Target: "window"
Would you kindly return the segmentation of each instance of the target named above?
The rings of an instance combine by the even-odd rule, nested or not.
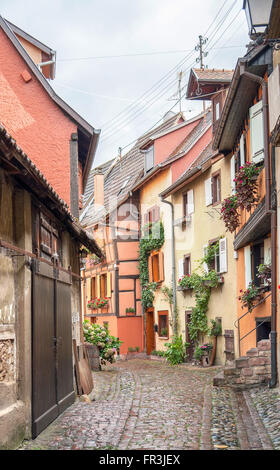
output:
[[[92,324],[96,324],[97,320],[97,318],[95,317],[90,317],[90,323]]]
[[[205,256],[209,247],[212,247],[218,243],[218,248],[213,259],[212,260],[208,266],[204,261],[204,269],[207,273],[210,270],[214,270],[219,274],[227,272],[227,247],[226,238],[222,238],[218,240],[217,239],[213,240],[211,240],[208,244],[203,247],[204,255]]]
[[[127,177],[129,178],[126,178],[124,182],[123,183],[123,184],[118,193],[117,196],[120,195],[123,190],[124,190],[128,183],[131,178],[132,177]]]
[[[61,246],[62,248],[61,240],[61,236],[57,226],[55,222],[49,217],[38,210],[34,209],[36,211],[35,216],[33,219],[33,232],[34,230],[33,239],[33,251],[38,253],[41,257],[50,261],[57,260],[60,264],[62,259]]]
[[[91,298],[93,299],[97,297],[97,292],[96,277],[92,277],[91,280]]]
[[[193,190],[189,190],[187,193],[183,194],[183,216],[185,217],[191,215],[194,211],[194,201]]]
[[[105,298],[107,295],[107,274],[104,274],[100,275],[100,298]]]
[[[191,256],[189,255],[185,255],[184,258],[184,275],[188,275],[189,274],[190,276],[191,272]]]
[[[258,271],[258,267],[259,265],[264,263],[264,243],[262,240],[261,242],[254,244],[251,249],[251,260],[252,278],[255,285],[259,287],[261,283],[261,280],[257,277]]]
[[[158,283],[163,281],[164,279],[164,270],[163,253],[161,252],[153,252],[149,257],[149,282],[156,282]]]
[[[151,170],[154,166],[154,147],[153,144],[150,148],[144,151],[145,159],[145,172],[147,172]]]
[[[144,223],[145,225],[149,223],[154,223],[160,220],[160,210],[159,206],[154,206],[148,210],[144,215]]]
[[[214,204],[218,204],[221,200],[221,172],[219,171],[212,175],[212,203]]]
[[[169,338],[168,316],[168,311],[159,311],[158,314],[158,331],[159,337]]]

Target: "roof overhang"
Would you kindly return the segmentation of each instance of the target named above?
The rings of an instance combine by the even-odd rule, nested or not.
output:
[[[213,94],[217,92],[222,88],[228,88],[231,82],[231,79],[227,78],[224,79],[220,78],[213,79],[209,78],[199,78],[194,69],[191,69],[187,89],[186,95],[186,99],[199,100],[211,100]]]
[[[245,246],[250,243],[258,240],[266,236],[271,230],[271,214],[266,211],[264,201],[263,201],[253,213],[245,224],[238,233],[235,238],[234,243],[234,249],[237,250]]]
[[[40,171],[35,165],[17,144],[10,134],[6,130],[1,124],[0,126],[0,163],[2,168],[15,178],[16,181],[29,192],[33,194],[38,200],[56,216],[74,238],[98,256],[102,257],[103,253],[92,236],[82,228],[70,212],[67,205],[54,190]]]
[[[225,154],[231,152],[235,145],[242,131],[242,124],[248,112],[249,107],[253,105],[253,101],[257,94],[268,66],[268,64],[257,63],[247,59],[245,58],[239,59],[235,71],[221,115],[213,140],[213,149],[218,150]]]

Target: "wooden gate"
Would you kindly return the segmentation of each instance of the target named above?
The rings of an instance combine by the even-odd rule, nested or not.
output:
[[[32,268],[32,437],[35,438],[44,429],[75,400],[75,393],[73,387],[72,336],[71,299],[71,274],[58,269],[54,266],[38,260],[34,260]]]

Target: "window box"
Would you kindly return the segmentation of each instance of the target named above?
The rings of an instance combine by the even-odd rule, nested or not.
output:
[[[193,289],[188,287],[178,286],[177,288],[177,292],[178,291],[186,293],[192,293]]]

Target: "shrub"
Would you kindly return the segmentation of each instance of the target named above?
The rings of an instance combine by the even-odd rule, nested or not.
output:
[[[164,353],[164,357],[166,357],[168,362],[173,365],[179,364],[183,362],[186,356],[186,349],[190,344],[185,342],[184,344],[182,337],[183,336],[173,336],[172,341],[169,343],[164,343],[167,348],[167,349]]]
[[[101,361],[104,365],[107,361],[111,363],[114,362],[114,358],[115,354],[118,350],[122,342],[113,336],[110,335],[107,327],[103,327],[97,324],[91,324],[87,319],[83,323],[83,332],[85,341],[89,343],[94,344],[98,347]]]

